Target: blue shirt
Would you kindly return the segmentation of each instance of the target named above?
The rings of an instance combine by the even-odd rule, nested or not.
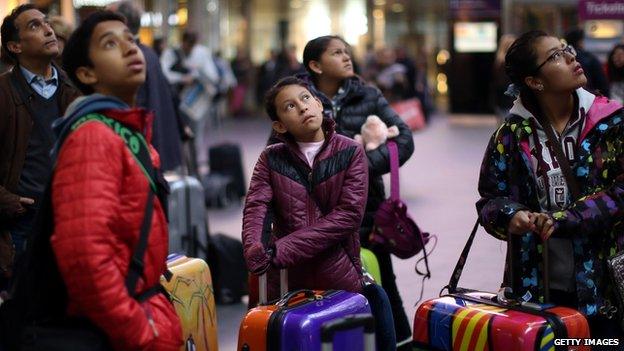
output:
[[[41,96],[46,99],[48,99],[53,96],[57,89],[58,85],[58,75],[57,71],[53,65],[52,68],[52,76],[46,80],[43,76],[36,75],[28,70],[21,66],[20,68],[28,84]]]

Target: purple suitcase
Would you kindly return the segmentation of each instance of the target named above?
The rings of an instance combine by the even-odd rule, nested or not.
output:
[[[267,336],[266,350],[277,351],[321,351],[322,342],[321,331],[327,329],[325,339],[333,340],[333,349],[354,351],[367,350],[373,350],[365,346],[364,340],[370,340],[371,334],[374,345],[374,333],[366,323],[353,323],[353,318],[359,320],[366,316],[372,317],[370,306],[365,297],[360,294],[336,290],[319,291],[305,290],[297,290],[284,295],[276,304],[277,309],[271,314],[267,327]],[[266,274],[260,277],[260,304],[266,303]],[[281,292],[287,291],[287,271],[281,270]],[[243,346],[242,350],[252,350]]]
[[[324,324],[355,314],[371,314],[371,309],[365,297],[359,294],[344,291],[328,290],[319,295],[317,291],[306,291],[312,297],[300,305],[289,308],[279,309],[275,312],[269,322],[268,349],[284,351],[321,351],[321,329]],[[364,350],[363,339],[363,327],[337,332],[333,339],[334,350]],[[280,345],[276,348],[270,347],[272,345]]]

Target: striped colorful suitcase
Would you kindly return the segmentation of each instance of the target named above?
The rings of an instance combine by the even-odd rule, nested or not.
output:
[[[414,343],[417,350],[474,351],[546,351],[555,350],[554,338],[589,338],[589,329],[585,316],[573,309],[550,305],[528,304],[507,306],[497,303],[495,294],[480,292],[464,292],[444,296],[423,302],[417,310],[414,322]],[[589,350],[589,347],[573,347],[577,351]]]
[[[185,344],[179,351],[218,351],[217,326],[217,321],[211,274],[208,265],[202,259],[192,258],[177,254],[170,254],[167,261],[168,268],[172,275],[168,281],[162,276],[161,283],[170,295],[172,302],[181,321]]]
[[[308,351],[321,351],[321,327],[326,323],[356,314],[364,314],[371,315],[371,310],[367,300],[361,294],[333,290],[323,291],[299,290],[284,294],[282,298],[272,303],[266,303],[266,274],[259,278],[260,305],[249,311],[242,321],[239,330],[238,351],[285,351],[289,350]],[[341,331],[334,337],[333,345],[336,350],[350,350],[355,351],[364,350],[362,327],[357,329]],[[282,285],[282,293],[286,291],[287,276],[285,270],[280,273]]]
[[[464,266],[479,225],[477,220],[455,267],[449,283],[445,288],[450,294],[421,303],[415,314],[413,339],[416,350],[465,351],[547,351],[562,350],[587,351],[590,347],[578,346],[567,348],[555,345],[555,339],[570,338],[589,338],[590,334],[587,320],[582,314],[574,309],[547,304],[524,302],[510,298],[511,288],[503,288],[497,294],[457,288]],[[548,272],[548,258],[545,254],[544,260],[545,272]],[[548,277],[545,275],[543,281],[548,292]],[[508,253],[511,252],[512,241],[508,241]]]

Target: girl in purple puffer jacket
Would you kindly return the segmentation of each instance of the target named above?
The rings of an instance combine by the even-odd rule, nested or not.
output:
[[[344,290],[364,294],[369,300],[378,325],[381,319],[386,319],[385,328],[391,328],[391,342],[395,342],[392,315],[377,316],[376,311],[390,311],[389,301],[382,289],[377,290],[383,295],[370,298],[363,290],[363,279],[359,254],[359,231],[368,195],[368,165],[365,152],[360,145],[351,139],[334,132],[334,121],[323,118],[323,107],[321,101],[313,95],[305,82],[291,76],[280,81],[266,95],[266,110],[272,121],[272,126],[281,142],[267,147],[261,154],[255,167],[244,209],[242,238],[247,266],[251,274],[258,275],[268,272],[268,300],[278,297],[279,286],[278,271],[285,267],[289,272],[289,289]],[[262,237],[265,232],[271,232],[269,243],[264,243]],[[385,336],[378,335],[378,346],[380,341]]]

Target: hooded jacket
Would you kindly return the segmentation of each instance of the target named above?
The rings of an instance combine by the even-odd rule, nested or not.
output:
[[[412,133],[408,127],[391,107],[379,89],[366,83],[356,76],[345,80],[333,102],[321,92],[315,88],[308,73],[298,76],[298,77],[308,82],[312,90],[322,101],[325,115],[334,119],[337,133],[353,139],[356,134],[361,134],[361,128],[369,115],[376,115],[388,126],[397,126],[400,134],[392,139],[397,143],[400,165],[402,165],[410,158],[414,151],[414,145]],[[368,160],[369,178],[369,192],[363,221],[360,232],[363,243],[367,242],[369,235],[372,231],[374,214],[386,197],[382,176],[390,171],[389,153],[386,143],[375,149],[366,151],[366,156]]]
[[[622,224],[624,205],[624,124],[622,106],[603,97],[598,97],[582,89],[577,89],[578,113],[585,118],[576,150],[577,159],[572,170],[583,195],[582,199],[575,199],[561,211],[551,212],[555,222],[554,236],[561,236],[571,239],[573,244],[574,274],[579,310],[587,316],[600,315],[601,307],[615,304],[614,289],[607,274],[605,259],[623,248],[624,238]],[[507,119],[491,137],[482,163],[479,181],[479,191],[481,198],[477,203],[479,218],[488,233],[501,240],[507,240],[507,228],[512,217],[520,210],[540,212],[540,207],[529,147],[529,140],[534,132],[529,119],[533,116],[519,98],[514,104]],[[507,262],[507,268],[511,268],[513,282],[507,281],[511,277],[506,273],[506,283],[511,285],[518,296],[523,296],[528,292],[534,301],[543,301],[542,242],[538,235],[530,232],[523,235],[512,235],[512,262]]]
[[[85,317],[105,332],[115,350],[178,350],[182,343],[180,323],[172,305],[164,295],[158,294],[141,303],[130,296],[125,285],[130,259],[138,240],[149,188],[148,180],[121,137],[103,123],[90,121],[83,124],[66,138],[60,150],[55,150],[56,163],[52,186],[52,200],[54,211],[54,230],[51,241],[60,272],[68,291],[68,313],[73,316]],[[143,133],[147,139],[153,166],[157,168],[160,162],[157,153],[150,144],[152,115],[141,109],[131,109],[119,100],[99,95],[92,95],[71,104],[65,118],[54,126],[57,133],[72,125],[77,119],[91,112],[101,113]],[[160,277],[166,268],[166,258],[168,250],[168,235],[166,219],[160,201],[154,196],[154,210],[148,242],[144,257],[144,272],[137,282],[136,292],[140,293],[159,283]]]
[[[247,267],[253,273],[259,274],[269,269],[269,298],[277,298],[279,289],[278,268],[288,268],[290,289],[336,289],[360,292],[362,284],[361,264],[359,257],[360,242],[358,232],[362,218],[367,191],[368,171],[363,148],[353,140],[334,133],[334,122],[326,118],[323,124],[325,132],[325,141],[314,161],[313,168],[309,166],[294,140],[284,137],[281,143],[268,146],[261,154],[254,170],[245,204],[242,237]],[[270,246],[273,250],[264,250]]]

